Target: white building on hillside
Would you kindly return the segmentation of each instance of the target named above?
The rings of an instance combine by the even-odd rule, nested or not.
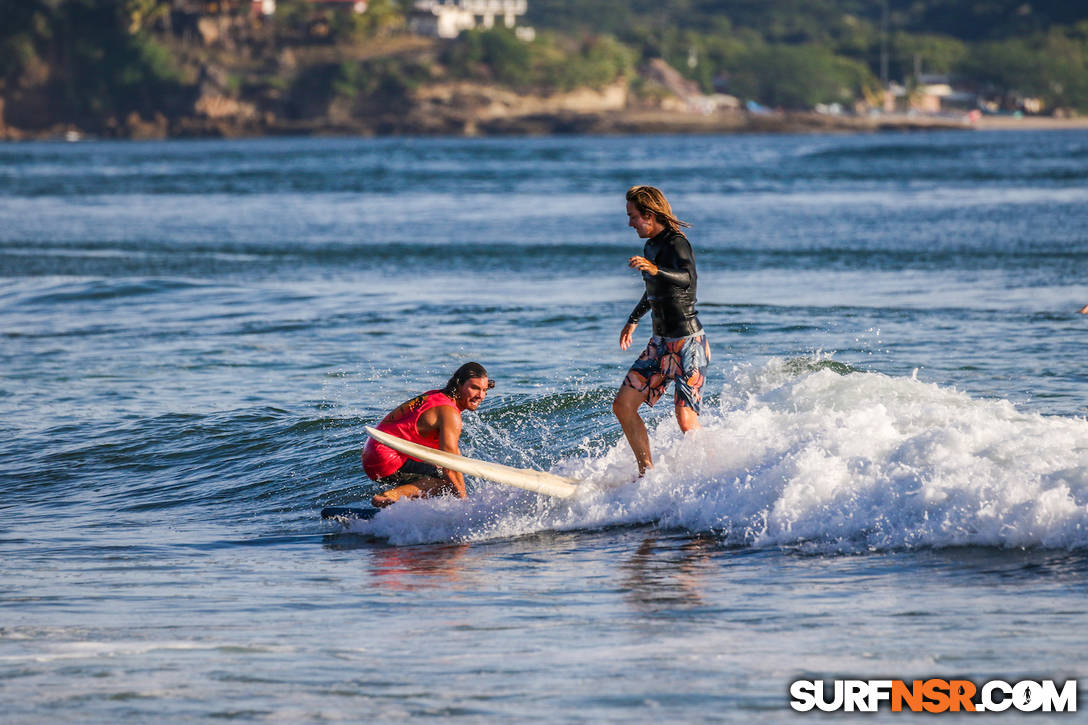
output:
[[[527,0],[416,0],[410,22],[411,31],[424,35],[442,38],[455,38],[463,31],[479,27],[486,28],[494,27],[497,18],[501,18],[503,25],[508,28],[515,28],[517,17],[527,12]],[[518,28],[516,32],[522,40],[531,40],[532,31],[528,28]]]

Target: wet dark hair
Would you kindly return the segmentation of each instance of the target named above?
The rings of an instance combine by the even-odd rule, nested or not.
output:
[[[462,385],[471,378],[488,377],[486,369],[480,364],[476,362],[469,362],[461,366],[448,381],[443,389],[444,393],[451,397],[455,396]],[[489,378],[488,389],[495,387],[495,381]]]
[[[630,188],[626,193],[626,200],[632,203],[643,217],[653,216],[665,227],[677,232],[682,227],[691,227],[691,224],[677,218],[673,212],[671,206],[663,193],[656,187],[644,185],[638,185]]]

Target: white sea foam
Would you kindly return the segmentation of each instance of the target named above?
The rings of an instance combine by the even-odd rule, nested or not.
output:
[[[642,480],[616,486],[634,475],[633,458],[621,438],[601,458],[571,458],[560,463],[555,471],[589,482],[575,498],[563,502],[480,482],[469,501],[437,499],[399,503],[357,529],[400,544],[452,540],[483,540],[551,530],[591,529],[639,522],[721,536],[727,541],[756,547],[797,546],[843,551],[965,545],[1070,548],[1088,548],[1088,421],[1020,412],[1008,401],[974,399],[963,393],[912,378],[894,378],[875,373],[841,373],[775,359],[761,367],[737,366],[721,391],[718,410],[704,411],[703,430],[682,437],[672,419],[664,418],[650,431],[657,466]]]

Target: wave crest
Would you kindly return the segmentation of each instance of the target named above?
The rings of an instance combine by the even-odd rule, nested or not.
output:
[[[445,540],[474,540],[523,535],[545,530],[568,530],[649,523],[719,536],[730,543],[758,547],[792,547],[821,551],[854,551],[955,546],[1082,548],[1088,545],[1088,421],[1023,413],[1007,401],[974,399],[958,391],[917,380],[854,371],[816,361],[800,370],[797,361],[773,360],[761,367],[736,366],[718,397],[718,409],[703,414],[704,429],[682,437],[671,418],[660,418],[650,431],[657,467],[635,482],[632,458],[622,438],[597,458],[572,456],[557,463],[556,472],[587,481],[586,488],[570,501],[547,500],[484,482],[469,501],[416,501],[396,506],[359,528],[397,543]]]

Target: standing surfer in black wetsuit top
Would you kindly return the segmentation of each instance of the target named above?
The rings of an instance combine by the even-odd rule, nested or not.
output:
[[[620,333],[620,348],[625,351],[631,346],[634,332],[641,317],[652,310],[653,333],[646,348],[630,369],[613,402],[613,410],[635,455],[640,475],[653,466],[647,429],[637,409],[644,402],[652,406],[659,400],[670,380],[675,380],[675,414],[683,433],[700,428],[698,417],[705,370],[710,361],[710,352],[704,332],[695,312],[697,274],[691,245],[679,228],[691,226],[676,217],[663,193],[653,186],[634,186],[626,192],[628,223],[646,243],[642,256],[630,257],[628,265],[642,272],[646,290]]]

